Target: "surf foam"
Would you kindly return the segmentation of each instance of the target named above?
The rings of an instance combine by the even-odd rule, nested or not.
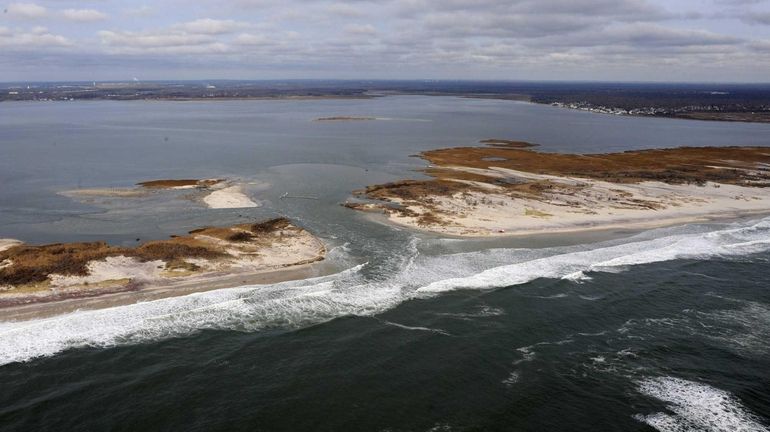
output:
[[[705,259],[721,256],[734,256],[751,254],[770,250],[770,222],[764,219],[749,226],[733,228],[710,232],[673,235],[654,239],[626,243],[612,246],[545,257],[490,269],[472,276],[439,280],[417,290],[420,292],[431,293],[443,292],[458,289],[488,289],[523,284],[539,278],[560,278],[570,280],[584,279],[586,272],[617,271],[629,266],[667,261],[678,259]]]
[[[758,418],[747,410],[734,396],[727,392],[704,384],[672,377],[648,378],[639,382],[639,391],[645,395],[666,402],[668,407],[672,414],[664,413],[656,413],[649,415],[638,415],[634,418],[662,432],[693,432],[697,431],[710,432],[769,432],[769,428],[760,423]]]
[[[410,299],[429,297],[447,291],[464,288],[487,289],[526,283],[539,278],[573,278],[576,272],[622,271],[629,266],[682,258],[706,258],[718,256],[740,256],[770,249],[770,218],[758,222],[737,224],[702,233],[691,227],[681,227],[678,231],[669,229],[647,233],[621,241],[578,247],[534,249],[498,249],[438,256],[420,256],[414,240],[389,256],[373,257],[371,263],[332,276],[265,286],[252,286],[212,291],[95,311],[82,311],[46,319],[23,322],[0,322],[0,365],[53,355],[68,349],[82,347],[105,347],[185,336],[206,329],[253,331],[268,328],[300,328],[348,315],[375,315]]]

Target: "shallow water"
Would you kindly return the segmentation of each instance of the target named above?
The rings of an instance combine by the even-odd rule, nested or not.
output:
[[[448,430],[706,430],[768,430],[770,414],[770,300],[766,280],[770,250],[770,218],[677,227],[634,233],[480,241],[442,239],[382,225],[338,205],[357,187],[417,174],[422,161],[408,156],[428,148],[473,144],[483,138],[521,139],[541,143],[544,151],[594,152],[682,145],[768,145],[769,126],[605,116],[514,102],[436,97],[392,97],[369,100],[186,102],[93,102],[0,104],[0,236],[37,242],[107,239],[119,245],[179,233],[206,224],[225,224],[283,213],[319,234],[331,247],[329,265],[338,272],[329,276],[268,286],[247,286],[98,311],[78,312],[45,320],[0,325],[0,430]],[[56,193],[79,187],[125,187],[147,179],[225,176],[246,181],[261,208],[209,211],[188,200],[156,195],[141,200],[100,200],[86,205]],[[368,122],[312,122],[315,117],[362,114],[391,119]],[[280,200],[282,194],[317,196],[319,200]]]

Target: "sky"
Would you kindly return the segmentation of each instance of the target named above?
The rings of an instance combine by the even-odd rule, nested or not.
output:
[[[16,1],[0,0],[0,81],[93,80],[276,79],[423,79],[770,82],[770,0],[281,0],[120,0],[44,0]]]

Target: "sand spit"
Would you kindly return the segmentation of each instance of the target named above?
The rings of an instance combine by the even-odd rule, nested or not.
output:
[[[128,198],[148,196],[148,191],[135,188],[90,188],[88,189],[78,189],[61,192],[61,195],[78,198],[101,197],[117,197],[115,198],[123,197]]]
[[[220,179],[165,179],[163,180],[154,180],[137,183],[137,186],[149,189],[192,189],[196,188],[207,189],[223,183],[226,180]]]
[[[57,244],[38,246],[31,246],[5,240],[8,247],[0,251],[0,263],[4,263],[0,270],[0,308],[19,307],[25,305],[76,299],[87,299],[102,295],[122,293],[145,293],[134,298],[147,298],[146,292],[160,290],[164,296],[179,295],[201,290],[235,286],[257,275],[272,274],[269,279],[290,280],[294,274],[286,271],[325,259],[326,250],[324,244],[308,232],[292,224],[284,217],[251,224],[242,224],[224,228],[204,228],[192,231],[189,235],[158,241],[147,242],[134,248],[114,247],[102,242]],[[132,301],[130,296],[123,299],[123,303]],[[175,294],[175,287],[185,287]]]
[[[315,121],[319,122],[342,121],[373,121],[379,119],[376,117],[354,116],[335,116],[331,117],[324,117],[316,118]]]
[[[407,180],[384,185],[371,186],[357,194],[375,201],[345,203],[347,207],[363,211],[384,213],[391,222],[450,236],[482,236],[517,235],[619,228],[647,228],[724,217],[732,217],[770,212],[770,148],[688,148],[642,151],[600,155],[570,155],[537,152],[527,149],[528,144],[502,140],[485,140],[494,147],[453,148],[425,152],[421,156],[433,164],[425,170],[434,180]]]
[[[248,196],[243,193],[241,186],[237,185],[216,190],[205,196],[202,200],[209,208],[217,209],[230,208],[249,208],[258,207],[257,203],[251,200]]]

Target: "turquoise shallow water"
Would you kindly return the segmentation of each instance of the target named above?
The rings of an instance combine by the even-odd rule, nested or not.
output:
[[[0,236],[38,242],[107,239],[118,245],[182,232],[203,225],[285,214],[319,234],[330,245],[333,275],[270,286],[247,286],[107,310],[75,313],[47,320],[0,325],[0,430],[440,430],[767,430],[770,417],[770,302],[766,281],[770,244],[770,221],[758,219],[595,236],[486,241],[440,239],[382,225],[339,206],[354,188],[415,174],[422,161],[408,156],[428,148],[470,144],[491,137],[528,140],[542,144],[544,151],[590,152],[683,145],[768,145],[769,126],[604,116],[521,103],[438,97],[391,97],[364,101],[96,102],[1,104],[0,114]],[[152,198],[79,203],[56,193],[65,189],[127,186],[146,179],[225,176],[255,183],[250,191],[263,206],[246,210],[207,210],[185,199]],[[371,122],[318,123],[313,118],[333,115],[370,115],[388,119]],[[279,200],[286,193],[318,196],[320,200]]]

